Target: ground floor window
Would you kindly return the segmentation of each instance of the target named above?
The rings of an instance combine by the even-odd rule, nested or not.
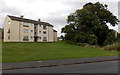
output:
[[[33,39],[33,36],[31,36],[31,39]]]
[[[47,37],[43,37],[43,41],[47,41]]]
[[[41,39],[41,37],[38,38]]]
[[[8,40],[10,40],[10,36],[8,36]]]
[[[46,34],[48,32],[44,31],[43,30],[43,34]]]
[[[29,41],[29,36],[23,36],[23,41]]]

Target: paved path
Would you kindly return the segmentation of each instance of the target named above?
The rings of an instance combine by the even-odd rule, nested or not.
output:
[[[7,70],[3,70],[3,73],[114,73],[118,73],[118,61],[107,61],[105,62],[97,62],[93,63],[81,64],[65,65],[52,67],[45,67],[33,68],[21,69]],[[93,74],[89,74],[91,75]]]
[[[88,58],[72,59],[68,59],[56,60],[40,61],[26,62],[22,62],[8,63],[3,63],[2,65],[2,69],[4,70],[7,69],[5,70],[9,69],[7,70],[12,69],[29,68],[33,68],[37,67],[35,68],[40,67],[47,67],[56,66],[65,65],[78,64],[87,63],[98,62],[105,61],[114,60],[118,60],[119,59],[118,56],[108,56],[104,57],[100,57]]]

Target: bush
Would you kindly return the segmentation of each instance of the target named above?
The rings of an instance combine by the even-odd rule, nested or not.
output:
[[[120,43],[118,42],[116,43],[112,43],[114,44],[104,46],[103,48],[106,50],[115,50],[120,51]]]
[[[96,45],[97,43],[97,37],[93,34],[89,35],[87,37],[87,43],[92,45]]]

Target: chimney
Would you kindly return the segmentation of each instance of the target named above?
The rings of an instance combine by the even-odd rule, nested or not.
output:
[[[23,18],[25,16],[21,15],[20,18]]]
[[[38,19],[38,23],[39,22],[42,20]]]

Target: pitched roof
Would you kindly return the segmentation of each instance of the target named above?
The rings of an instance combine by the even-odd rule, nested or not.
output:
[[[56,32],[58,31],[54,30],[52,31]]]
[[[7,15],[11,20],[19,21],[24,22],[33,23],[38,25],[39,24],[50,26],[51,26],[53,27],[54,26],[46,22],[41,22],[40,20],[40,22],[35,20],[27,19],[20,17],[18,17]]]

